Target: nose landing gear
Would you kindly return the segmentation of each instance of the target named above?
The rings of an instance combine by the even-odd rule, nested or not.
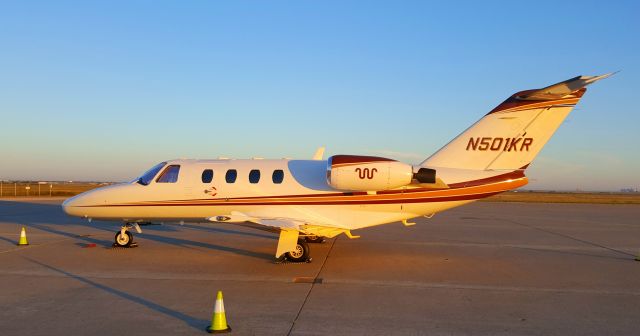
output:
[[[133,242],[133,234],[128,229],[134,228],[137,233],[141,233],[141,229],[137,223],[125,223],[117,233],[116,231],[115,240],[113,247],[120,247],[124,248],[135,247],[138,245]]]

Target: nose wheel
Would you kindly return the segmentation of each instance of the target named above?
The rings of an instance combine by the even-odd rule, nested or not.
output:
[[[114,243],[113,247],[120,247],[125,248],[138,246],[133,242],[133,234],[128,229],[134,228],[138,233],[142,233],[137,223],[125,223],[121,228],[115,235]]]
[[[118,247],[130,247],[133,241],[133,236],[130,232],[126,231],[122,232],[123,231],[118,231],[115,236],[115,242],[114,244]]]

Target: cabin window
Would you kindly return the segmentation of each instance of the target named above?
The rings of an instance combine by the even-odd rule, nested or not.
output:
[[[237,176],[237,172],[235,169],[231,169],[226,172],[225,179],[227,183],[235,183]]]
[[[274,184],[280,184],[282,183],[284,178],[284,174],[283,170],[274,170],[272,176],[272,180]]]
[[[211,169],[207,169],[202,172],[201,179],[203,183],[209,183],[212,181],[214,174],[213,170]]]
[[[157,179],[156,182],[159,183],[177,183],[180,167],[180,165],[171,165],[167,167]]]
[[[259,170],[253,169],[255,170],[251,170],[249,174],[249,182],[253,184],[255,184],[259,182],[260,178],[260,170]]]

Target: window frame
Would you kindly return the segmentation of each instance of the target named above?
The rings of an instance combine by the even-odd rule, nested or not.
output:
[[[236,182],[238,173],[236,169],[228,169],[226,173],[225,174],[225,180],[227,184],[232,184]],[[230,182],[229,175],[232,171],[234,173],[233,178]]]
[[[176,183],[179,181],[180,171],[181,165],[177,164],[170,164],[172,165],[167,165],[157,177],[155,180],[156,183]],[[174,168],[175,167],[177,167],[177,171],[176,173],[175,180],[169,181],[160,181],[168,172]]]
[[[147,186],[154,182],[155,177],[166,167],[167,162],[162,162],[155,165],[151,168],[143,173],[135,182],[143,186]],[[153,175],[150,174],[153,172]]]
[[[202,171],[201,178],[202,183],[207,184],[212,182],[215,176],[215,173],[213,169],[205,169]],[[206,172],[210,172],[210,177],[205,182],[205,173],[208,173]]]
[[[249,171],[248,179],[250,184],[256,184],[260,182],[261,177],[261,173],[260,169],[253,169]],[[254,174],[257,173],[257,180],[255,180],[255,183],[252,179],[252,174]]]
[[[283,169],[275,169],[272,173],[272,180],[273,184],[282,184],[284,180],[285,175]],[[280,175],[281,174],[279,181],[276,181],[276,175],[277,171]]]

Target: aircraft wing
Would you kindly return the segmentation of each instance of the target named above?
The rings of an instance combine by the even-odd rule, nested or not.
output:
[[[239,223],[248,222],[280,230],[280,236],[276,253],[276,258],[294,249],[300,235],[310,235],[331,238],[343,233],[350,238],[358,238],[359,236],[353,236],[348,228],[341,227],[324,223],[310,223],[304,220],[292,218],[277,217],[250,216],[243,213],[234,211],[229,215],[223,215],[210,217],[206,219],[213,222],[220,222]]]

